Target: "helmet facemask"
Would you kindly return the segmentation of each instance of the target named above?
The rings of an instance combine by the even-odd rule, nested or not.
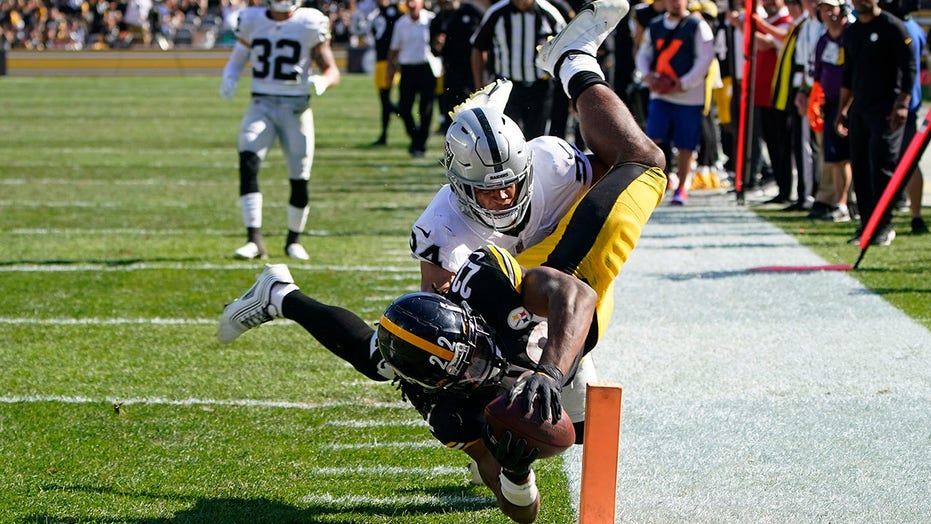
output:
[[[511,119],[496,110],[488,108],[472,108],[456,116],[446,135],[446,152],[443,164],[452,189],[456,195],[461,210],[479,222],[497,231],[507,232],[521,223],[530,207],[532,192],[532,155],[521,131]],[[486,209],[478,202],[476,190],[499,190],[513,185],[517,188],[510,208],[498,210]]]

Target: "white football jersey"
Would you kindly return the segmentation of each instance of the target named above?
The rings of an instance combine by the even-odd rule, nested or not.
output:
[[[250,58],[253,93],[269,95],[306,96],[310,92],[308,79],[312,65],[311,50],[318,45],[330,39],[329,20],[321,11],[311,8],[298,8],[287,20],[277,21],[270,18],[266,7],[248,7],[240,13],[235,35],[251,47]]]
[[[527,142],[533,157],[533,180],[531,202],[524,228],[515,236],[503,234],[469,217],[461,210],[456,196],[448,184],[443,186],[412,227],[411,250],[413,258],[435,264],[451,272],[457,271],[472,251],[491,244],[516,254],[540,242],[554,230],[562,218],[592,184],[592,167],[587,157],[563,139],[550,136],[542,136]]]

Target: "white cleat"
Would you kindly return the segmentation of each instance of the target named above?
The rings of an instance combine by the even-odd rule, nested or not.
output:
[[[566,27],[541,47],[536,60],[536,65],[549,73],[554,77],[558,77],[558,70],[564,57],[570,54],[582,53],[597,57],[597,51],[604,41],[630,9],[629,1],[625,0],[597,0],[590,3],[585,4],[569,22]]]
[[[305,249],[301,244],[297,243],[291,243],[286,246],[286,254],[291,258],[304,261],[309,260],[309,256]]]
[[[237,259],[244,259],[248,260],[255,259],[267,259],[268,257],[267,253],[254,242],[249,242],[234,251],[233,256]]]
[[[276,284],[293,284],[294,280],[285,264],[266,264],[263,272],[258,276],[256,281],[246,293],[226,306],[220,318],[217,334],[218,339],[224,343],[231,343],[243,333],[266,322],[281,314],[270,303],[272,287]]]

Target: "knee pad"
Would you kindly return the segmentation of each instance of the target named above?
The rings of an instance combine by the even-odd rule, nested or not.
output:
[[[289,202],[290,205],[297,208],[303,208],[307,206],[309,202],[308,184],[308,180],[300,180],[290,179],[290,184],[291,192]]]
[[[258,173],[261,161],[259,157],[256,153],[248,151],[243,151],[239,153],[240,160],[239,164],[240,172],[240,195],[259,192],[258,183]]]

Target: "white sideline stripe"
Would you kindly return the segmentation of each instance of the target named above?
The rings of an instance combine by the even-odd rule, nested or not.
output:
[[[359,495],[334,496],[327,493],[319,495],[307,495],[300,500],[304,503],[333,505],[340,507],[367,506],[398,506],[421,505],[453,506],[483,504],[494,504],[496,500],[490,497],[472,496],[444,496],[414,495],[391,497],[379,497]]]
[[[31,395],[27,396],[0,396],[0,404],[56,403],[69,404],[96,404],[103,403],[128,405],[163,405],[188,407],[193,406],[221,406],[294,409],[303,410],[317,410],[338,407],[350,407],[354,406],[393,409],[407,409],[410,405],[400,402],[375,402],[371,403],[349,402],[336,402],[308,403],[285,401],[275,401],[248,399],[199,399],[195,398],[181,399],[170,399],[157,397],[135,398],[118,398],[114,397],[94,398],[75,396],[46,396]]]
[[[469,471],[467,467],[436,466],[432,467],[408,467],[386,466],[366,467],[355,466],[351,467],[327,467],[314,469],[312,473],[323,475],[362,475],[366,476],[375,475],[405,475],[428,476],[444,476],[449,475],[466,476]]]
[[[0,272],[85,272],[89,271],[104,272],[118,272],[148,270],[203,270],[218,271],[250,269],[260,272],[261,268],[257,262],[247,263],[213,264],[208,263],[200,264],[156,264],[144,263],[116,264],[18,264],[6,266],[0,266]],[[289,264],[290,269],[313,271],[344,272],[402,273],[413,275],[417,273],[418,268],[414,266],[404,267],[351,266],[333,265],[307,265]]]
[[[125,202],[127,203],[110,202],[76,201],[56,202],[50,201],[46,202],[26,201],[0,201],[0,207],[7,208],[49,208],[53,209],[62,208],[108,208],[112,209],[125,208],[130,208],[139,209],[138,203]],[[201,204],[193,205],[182,202],[162,202],[164,203],[152,204],[146,207],[153,209],[169,207],[170,208],[200,208]]]
[[[15,325],[196,325],[217,324],[217,319],[178,319],[156,318],[137,318],[133,319],[127,318],[48,318],[44,319],[34,318],[10,318],[0,317],[0,324]]]
[[[190,230],[168,229],[110,228],[16,228],[10,231],[11,234],[32,236],[43,235],[118,235],[173,236],[207,235],[224,236],[237,236],[242,234],[241,230]],[[345,234],[342,232],[335,232],[327,230],[305,230],[301,235],[312,237],[326,237]]]
[[[414,448],[438,448],[442,446],[438,441],[420,441],[416,442],[379,442],[348,444],[331,444],[323,446],[328,449],[339,450],[370,449],[395,448],[409,449]]]
[[[64,326],[75,325],[210,325],[218,323],[218,319],[182,319],[142,318],[131,319],[121,318],[49,318],[45,319],[39,318],[16,318],[0,317],[0,325],[60,325]],[[262,325],[278,327],[293,325],[292,321],[285,319],[275,319]],[[357,381],[366,384],[378,384],[381,382],[367,381]],[[362,319],[368,324],[373,325],[378,321]]]

